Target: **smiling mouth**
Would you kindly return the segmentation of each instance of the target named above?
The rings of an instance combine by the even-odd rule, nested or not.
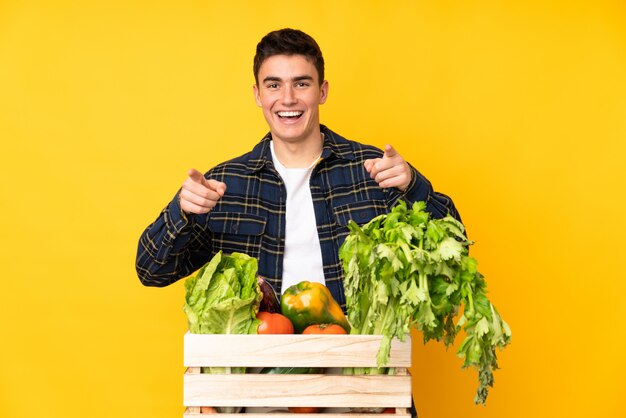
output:
[[[304,111],[278,111],[280,112],[276,112],[277,116],[282,119],[289,119],[294,120],[299,118],[303,115]]]

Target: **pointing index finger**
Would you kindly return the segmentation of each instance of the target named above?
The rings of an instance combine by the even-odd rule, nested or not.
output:
[[[189,169],[187,173],[190,179],[194,181],[196,183],[201,184],[208,187],[208,183],[204,175],[197,170],[192,168],[193,169]]]
[[[386,144],[384,150],[384,156],[390,158],[395,156],[398,154],[397,152],[390,144]]]

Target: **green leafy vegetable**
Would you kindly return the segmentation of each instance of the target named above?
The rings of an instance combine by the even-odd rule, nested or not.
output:
[[[511,330],[487,298],[485,281],[477,269],[477,260],[468,256],[470,241],[465,237],[463,225],[451,216],[432,220],[424,202],[416,202],[410,210],[402,200],[388,214],[376,217],[362,227],[350,220],[348,227],[350,232],[339,252],[344,268],[348,317],[352,327],[351,334],[381,334],[383,338],[377,357],[378,368],[345,370],[346,373],[387,373],[383,367],[388,361],[391,341],[394,337],[403,341],[413,326],[423,333],[425,343],[432,339],[443,341],[447,347],[453,344],[456,335],[462,330],[467,334],[456,353],[464,360],[463,367],[476,367],[479,372],[479,385],[475,399],[476,403],[485,404],[489,387],[493,385],[493,371],[497,368],[496,347],[502,349],[510,342]],[[455,323],[461,308],[463,312]]]
[[[183,309],[188,319],[190,333],[207,334],[256,334],[259,322],[256,317],[262,296],[256,277],[257,267],[257,260],[244,254],[236,253],[225,255],[219,252],[193,276],[187,279],[185,283],[186,295],[186,302]],[[208,371],[215,373],[230,371],[224,368],[203,368],[203,372]],[[234,368],[229,372],[244,372],[245,368]]]

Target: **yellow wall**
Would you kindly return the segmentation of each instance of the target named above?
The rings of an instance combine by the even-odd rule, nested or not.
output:
[[[621,327],[626,316],[624,258],[626,99],[626,7],[623,1],[420,1],[416,2],[336,1],[301,2],[109,1],[0,1],[1,269],[0,417],[177,417],[182,413],[182,335],[186,328],[182,281],[165,289],[143,288],[133,272],[137,237],[174,194],[190,166],[203,170],[249,149],[267,130],[252,95],[252,57],[257,40],[270,30],[291,25],[313,34],[325,53],[331,98],[322,109],[323,122],[348,137],[381,146],[390,141],[441,190],[453,196],[475,244],[473,252],[489,285],[491,298],[513,329],[513,344],[500,354],[500,369],[486,408],[473,406],[476,372],[460,370],[461,361],[437,344],[415,344],[414,388],[420,417],[618,417],[625,409],[622,376],[626,370],[625,341]]]

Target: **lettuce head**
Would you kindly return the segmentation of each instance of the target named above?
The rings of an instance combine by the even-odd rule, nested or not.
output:
[[[225,255],[220,251],[206,264],[185,282],[186,296],[186,301],[183,309],[188,319],[190,333],[207,334],[256,334],[259,322],[256,318],[262,296],[256,276],[258,265],[256,259],[245,254],[237,253]]]

